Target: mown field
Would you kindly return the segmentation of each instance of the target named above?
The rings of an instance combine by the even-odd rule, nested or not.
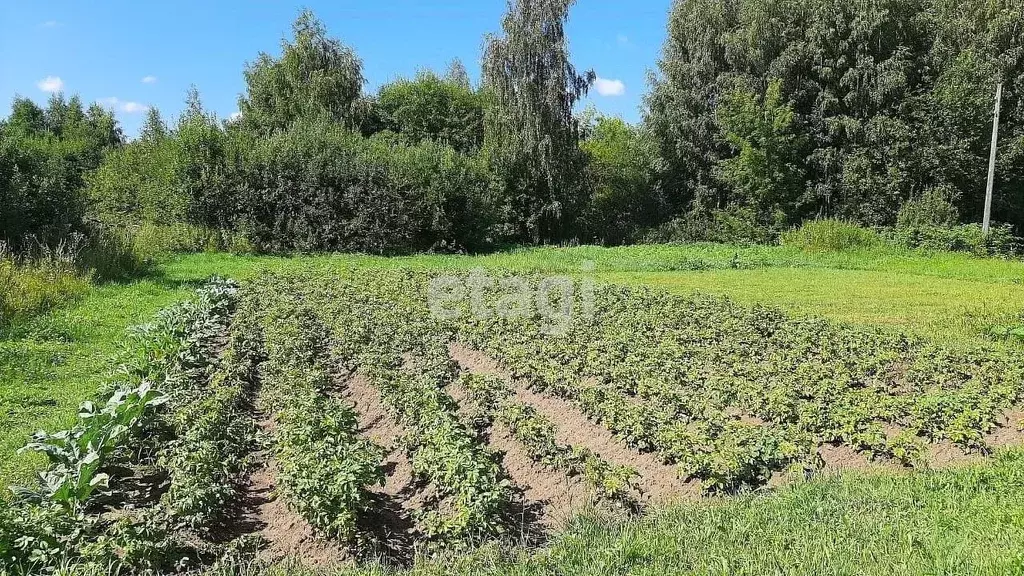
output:
[[[548,574],[1021,573],[1024,569],[1021,435],[1024,370],[1020,343],[993,334],[1024,323],[1024,264],[947,254],[876,252],[813,254],[789,248],[699,246],[537,249],[483,256],[257,258],[210,254],[179,257],[160,265],[151,277],[128,284],[102,284],[77,302],[15,327],[2,341],[3,482],[26,484],[44,460],[14,453],[33,430],[96,425],[75,415],[76,405],[112,383],[156,381],[159,400],[121,399],[124,406],[140,406],[139,416],[99,456],[112,473],[113,497],[71,496],[79,514],[126,506],[119,491],[140,499],[118,523],[100,514],[90,529],[107,536],[102,545],[67,544],[83,562],[113,557],[133,570],[208,565],[228,551],[215,573],[268,573],[294,556],[318,569],[334,564],[371,572],[409,567],[425,572]],[[574,276],[573,320],[553,332],[544,316],[499,313],[517,305],[493,290],[477,302],[455,297],[449,317],[430,313],[431,279],[444,273],[466,285],[482,269],[500,281],[518,273],[532,294],[551,274]],[[124,329],[193,294],[213,274],[237,279],[241,287],[207,289],[197,303],[163,312],[156,323],[126,341]],[[161,478],[146,497],[136,481]]]

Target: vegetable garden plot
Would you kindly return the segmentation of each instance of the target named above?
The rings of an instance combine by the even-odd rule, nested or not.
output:
[[[42,493],[0,517],[0,551],[10,572],[45,573],[62,564],[86,566],[111,560],[131,570],[165,572],[258,554],[269,562],[293,555],[306,562],[356,562],[373,558],[408,565],[416,555],[441,555],[488,540],[542,537],[574,512],[594,505],[626,515],[679,499],[758,489],[781,478],[804,478],[857,457],[896,467],[925,466],[1015,441],[1024,371],[1021,360],[994,349],[956,350],[896,334],[861,330],[816,320],[792,319],[772,308],[743,307],[721,298],[671,296],[647,290],[598,285],[574,294],[562,331],[552,331],[550,317],[535,311],[519,316],[499,312],[509,296],[492,288],[438,316],[431,306],[431,277],[426,271],[310,271],[258,275],[236,295],[231,285],[213,285],[196,302],[174,308],[140,335],[106,410],[84,407],[81,425],[62,435],[37,438],[37,447],[57,450]],[[61,455],[100,422],[127,422],[104,433],[97,458]],[[145,476],[157,472],[159,487],[132,509],[120,487]],[[251,506],[252,491],[271,489],[261,505]],[[546,280],[526,277],[517,283],[532,290]],[[128,435],[143,442],[138,451],[124,450]],[[55,530],[55,537],[33,528],[33,523]],[[78,533],[78,513],[88,520]]]
[[[594,291],[593,314],[569,323],[565,333],[549,334],[542,316],[474,315],[466,301],[460,313],[441,318],[432,315],[428,302],[430,277],[425,273],[400,270],[266,274],[246,288],[266,327],[281,326],[276,307],[301,320],[295,326],[315,326],[324,351],[338,370],[375,390],[378,405],[400,426],[399,444],[413,471],[400,507],[409,513],[409,530],[419,552],[523,531],[508,519],[529,491],[520,472],[508,473],[494,447],[512,441],[543,470],[565,474],[588,486],[591,499],[628,507],[647,503],[654,467],[631,466],[625,452],[673,471],[668,492],[678,498],[694,498],[696,485],[707,494],[758,488],[783,475],[814,476],[839,449],[895,466],[928,465],[935,446],[960,454],[988,452],[990,441],[1015,424],[1004,417],[1020,398],[1024,368],[1019,360],[996,350],[957,351],[896,334],[862,330],[815,320],[796,320],[768,307],[745,308],[720,298],[670,296],[651,291],[599,285]],[[585,425],[603,427],[618,444],[613,451],[593,441],[594,434],[566,434],[571,411],[589,418]],[[487,370],[452,359],[452,345],[473,350],[495,366]],[[367,475],[363,494],[379,493],[389,474]],[[345,399],[344,384],[319,393]],[[559,402],[561,412],[543,413],[546,402]],[[504,294],[487,294],[485,303],[499,304]],[[472,404],[470,419],[454,398]],[[356,517],[374,514],[372,509],[355,508]],[[585,308],[577,294],[574,309]],[[266,334],[267,343],[282,336]]]

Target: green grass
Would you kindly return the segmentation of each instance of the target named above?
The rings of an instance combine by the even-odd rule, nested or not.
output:
[[[4,415],[0,427],[0,482],[4,485],[31,482],[33,473],[42,462],[34,456],[15,454],[32,432],[41,429],[52,431],[66,427],[72,422],[80,403],[94,394],[106,377],[116,366],[116,358],[127,327],[147,321],[158,310],[186,296],[190,287],[146,280],[129,284],[107,284],[93,288],[71,305],[54,310],[17,326],[0,343],[0,414]]]

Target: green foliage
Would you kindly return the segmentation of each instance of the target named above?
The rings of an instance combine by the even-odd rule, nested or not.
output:
[[[180,118],[174,133],[174,181],[176,186],[171,193],[178,198],[171,201],[177,203],[184,202],[184,218],[186,222],[214,229],[228,228],[233,221],[233,213],[237,208],[232,177],[238,173],[233,168],[240,160],[246,145],[245,135],[237,132],[232,139],[218,124],[215,116],[204,110],[197,91],[193,86],[188,93],[185,111]],[[166,221],[157,220],[158,225],[172,223],[177,220]]]
[[[40,475],[39,489],[15,489],[18,498],[7,510],[0,510],[0,570],[16,573],[49,573],[70,562],[80,562],[85,566],[131,571],[157,569],[171,564],[182,545],[172,533],[179,526],[159,507],[148,506],[113,516],[104,514],[98,501],[124,501],[127,479],[155,457],[152,439],[160,439],[158,422],[164,410],[180,411],[181,387],[196,389],[204,384],[192,379],[205,377],[232,308],[235,288],[231,283],[215,282],[201,290],[198,298],[163,311],[154,322],[139,328],[128,344],[121,367],[100,391],[99,401],[83,403],[73,428],[53,434],[37,433],[25,449],[44,453],[51,463]],[[201,476],[171,480],[189,482],[192,488],[202,488]],[[196,473],[196,469],[177,468],[172,473]],[[21,531],[12,539],[9,529]],[[169,503],[181,501],[171,495]],[[202,492],[190,495],[201,498]]]
[[[952,226],[917,225],[897,227],[887,232],[887,237],[897,246],[930,250],[966,252],[979,256],[1013,256],[1021,251],[1020,239],[1014,235],[1009,224],[993,224],[988,235],[983,234],[981,224],[974,223]]]
[[[274,418],[273,447],[280,489],[289,506],[309,522],[318,531],[331,538],[350,540],[354,539],[357,519],[369,507],[371,486],[383,484],[382,450],[367,439],[360,437],[357,419],[352,407],[337,398],[325,397],[331,378],[325,329],[308,310],[295,306],[289,301],[274,302],[257,292],[258,300],[247,302],[247,321],[258,323],[263,335],[267,361],[260,367],[263,380],[262,401]],[[269,310],[257,309],[268,304]]]
[[[277,472],[284,496],[292,508],[326,536],[343,540],[352,540],[358,515],[369,507],[368,488],[383,484],[384,476],[381,466],[383,454],[380,448],[358,435],[358,426],[351,408],[339,399],[299,395],[279,415],[279,430],[275,431],[275,452],[278,462]]]
[[[896,228],[904,228],[927,226],[950,227],[959,223],[959,213],[955,205],[956,195],[956,190],[947,185],[927,190],[919,197],[909,199],[901,207],[897,217]]]
[[[72,514],[77,514],[97,489],[108,487],[109,475],[101,471],[111,453],[140,425],[141,418],[148,412],[167,401],[167,396],[154,389],[151,383],[144,381],[136,390],[117,390],[101,409],[90,401],[83,403],[79,411],[79,423],[72,429],[51,434],[39,431],[25,449],[45,454],[51,464],[40,476],[40,491],[18,491],[19,497],[29,501],[51,501],[65,507]]]
[[[657,151],[653,141],[644,128],[630,125],[618,118],[598,116],[587,130],[587,135],[580,146],[588,154],[590,174],[593,179],[593,196],[581,224],[587,236],[609,244],[621,243],[634,239],[641,228],[658,219],[665,208],[663,200],[654,180],[655,162]]]
[[[446,145],[428,142],[412,145],[398,142],[384,133],[367,140],[334,124],[298,122],[288,130],[260,142],[243,180],[247,183],[240,198],[242,209],[235,221],[258,249],[272,251],[342,250],[376,253],[406,252],[415,250],[481,246],[490,213],[485,169],[477,159],[459,154]]]
[[[488,421],[497,421],[506,426],[513,438],[521,444],[530,458],[549,467],[563,471],[571,475],[582,475],[588,484],[594,488],[599,495],[610,499],[629,500],[636,488],[635,479],[639,474],[632,467],[612,465],[587,448],[558,444],[555,434],[556,426],[531,406],[517,402],[512,399],[513,392],[507,382],[495,376],[465,373],[460,377],[459,384],[468,390]]]
[[[310,10],[304,10],[292,25],[293,39],[282,41],[282,53],[278,59],[262,52],[245,70],[247,93],[238,100],[244,129],[265,135],[286,129],[296,120],[320,118],[352,126],[353,116],[353,104],[360,95],[363,83],[362,63],[353,51],[339,41],[328,36],[324,26]]]
[[[738,155],[719,161],[720,176],[730,189],[729,203],[752,206],[759,214],[772,215],[782,213],[775,219],[784,219],[786,214],[793,214],[803,183],[803,174],[798,162],[802,154],[800,137],[793,134],[795,115],[790,105],[782,101],[781,82],[777,79],[770,81],[763,100],[743,87],[739,86],[724,94],[715,112],[727,142],[738,151]]]
[[[808,221],[798,228],[785,233],[781,237],[782,244],[788,246],[795,246],[807,251],[834,252],[871,248],[879,245],[882,241],[881,237],[875,232],[851,222],[846,221],[825,219]]]
[[[404,430],[402,443],[408,452],[414,476],[430,483],[433,493],[416,516],[417,529],[428,540],[445,546],[463,546],[501,533],[505,527],[503,516],[511,497],[508,483],[493,456],[479,442],[475,434],[460,422],[455,403],[442,388],[454,378],[454,368],[442,340],[422,331],[430,325],[422,321],[426,303],[417,297],[395,301],[380,296],[393,293],[395,278],[381,277],[381,283],[341,281],[333,284],[308,282],[302,275],[264,275],[251,286],[260,299],[254,309],[270,311],[261,319],[270,358],[274,358],[276,347],[291,348],[287,356],[301,366],[327,352],[325,328],[330,330],[332,356],[349,369],[357,369],[377,388],[382,402],[395,416]],[[283,378],[289,397],[294,394],[294,383],[309,381],[301,378]],[[313,380],[321,390],[329,384],[322,368]],[[293,334],[302,334],[301,325],[318,337],[301,339]]]
[[[733,205],[727,208],[710,210],[696,207],[679,217],[659,225],[645,232],[640,241],[646,243],[678,243],[711,242],[738,245],[747,245],[756,244],[771,245],[777,243],[779,232],[779,223],[774,221],[763,221],[753,208]]]
[[[440,77],[429,71],[418,73],[413,80],[402,79],[382,86],[379,91],[376,103],[384,128],[401,135],[416,143],[428,140],[449,145],[461,153],[474,153],[480,149],[483,139],[484,100],[482,95],[470,86],[463,67],[461,74],[457,74],[451,79]]]
[[[208,531],[222,524],[237,501],[245,472],[249,469],[248,456],[254,445],[255,426],[248,412],[256,381],[256,367],[261,358],[259,346],[233,325],[231,339],[218,364],[216,345],[227,327],[228,318],[234,312],[237,286],[230,283],[212,284],[201,296],[214,313],[210,318],[212,322],[200,321],[192,324],[184,347],[175,355],[179,359],[188,359],[188,373],[168,381],[166,386],[171,396],[171,422],[176,436],[161,449],[160,464],[170,474],[171,484],[161,500],[176,525],[199,531]]]
[[[98,168],[88,176],[85,193],[89,200],[91,215],[109,227],[138,225],[148,222],[172,223],[185,220],[188,208],[188,200],[180,191],[176,172],[178,159],[177,141],[168,137],[142,137],[108,153]]]
[[[105,150],[121,144],[122,136],[111,113],[94,104],[86,110],[77,96],[65,101],[63,95],[57,94],[51,98],[45,111],[27,99],[15,98],[10,118],[0,124],[0,206],[0,238],[19,248],[30,234],[42,242],[55,244],[70,233],[82,231],[82,217],[86,208],[82,190],[85,174],[98,166]]]
[[[484,151],[500,195],[501,219],[505,235],[514,240],[534,243],[555,241],[571,237],[576,221],[583,209],[582,203],[589,195],[589,183],[579,176],[585,167],[586,157],[579,147],[580,129],[572,108],[586,93],[596,76],[592,70],[580,76],[570,61],[564,27],[574,0],[510,0],[502,23],[503,35],[487,38],[483,61],[483,83],[490,100],[485,121]]]
[[[649,97],[646,121],[656,137],[665,165],[661,183],[680,213],[696,203],[716,208],[723,199],[753,199],[769,194],[768,206],[780,205],[789,224],[814,216],[845,219],[869,226],[894,225],[898,208],[927,189],[954,190],[960,215],[977,214],[982,205],[995,82],[1007,83],[1001,134],[995,218],[1021,226],[1022,203],[1011,192],[1019,188],[1023,118],[1016,80],[1024,70],[1019,23],[1024,16],[1018,3],[1007,1],[896,0],[880,4],[840,0],[790,0],[783,2],[756,0],[679,0],[673,4],[660,69]]]
[[[13,324],[55,307],[84,293],[90,285],[90,278],[75,266],[74,257],[60,245],[57,250],[47,251],[35,257],[17,259],[4,244],[0,243],[0,330],[9,328]]]

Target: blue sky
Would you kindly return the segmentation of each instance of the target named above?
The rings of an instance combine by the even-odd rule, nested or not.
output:
[[[261,51],[278,54],[281,41],[301,7],[313,8],[332,34],[354,48],[363,60],[368,92],[399,76],[408,76],[425,67],[443,71],[453,58],[460,57],[476,80],[484,34],[499,31],[505,0],[354,0],[287,2],[244,0],[167,0],[163,2],[111,1],[96,3],[73,0],[0,0],[0,116],[7,116],[11,99],[17,94],[44,103],[55,88],[114,108],[128,135],[136,135],[147,106],[156,106],[169,119],[181,111],[186,91],[191,84],[197,85],[205,105],[223,118],[237,111],[237,96],[244,91],[243,67]],[[665,25],[671,0],[580,0],[571,13],[568,33],[574,62],[581,70],[593,68],[602,81],[589,100],[603,112],[636,121],[647,84],[647,72],[655,66],[665,34]]]

